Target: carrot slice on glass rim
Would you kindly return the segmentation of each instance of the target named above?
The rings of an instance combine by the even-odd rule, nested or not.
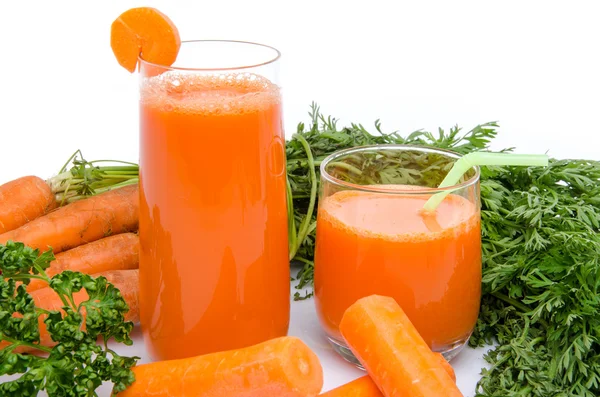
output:
[[[111,25],[111,48],[119,64],[131,73],[135,71],[140,57],[148,62],[160,65],[169,66],[176,60],[181,44],[179,33],[174,23],[164,14],[155,8],[147,7],[140,7],[130,9],[122,13]]]

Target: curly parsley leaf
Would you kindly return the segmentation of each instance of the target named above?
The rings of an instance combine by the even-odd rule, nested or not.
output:
[[[134,323],[124,321],[129,308],[119,290],[102,276],[97,278],[77,272],[64,271],[49,279],[44,272],[54,258],[51,250],[41,254],[20,243],[9,242],[0,247],[0,325],[0,375],[21,375],[17,379],[0,384],[0,396],[35,396],[40,391],[46,391],[49,396],[94,396],[97,388],[105,381],[113,382],[115,391],[122,391],[135,380],[131,369],[139,358],[120,356],[108,348],[108,340],[129,344],[133,343],[129,337]],[[45,280],[63,305],[59,310],[47,310],[36,306],[36,302],[26,289],[27,281],[31,276]],[[51,348],[40,344],[40,319],[55,345]],[[38,350],[47,356],[37,356],[19,353],[24,347],[27,351]],[[101,345],[97,344],[98,337],[105,342]]]

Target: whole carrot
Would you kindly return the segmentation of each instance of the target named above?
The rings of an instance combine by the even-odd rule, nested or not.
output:
[[[372,380],[369,375],[366,375],[322,394],[323,397],[384,397],[377,386]],[[438,360],[454,381],[456,381],[455,373],[452,367],[440,353],[434,353]]]
[[[0,233],[4,233],[15,229],[45,214],[56,207],[56,203],[55,198],[48,184],[43,180],[35,176],[25,176],[6,183],[0,186]]]
[[[463,397],[453,380],[437,357],[430,349],[403,311],[393,298],[373,295],[360,299],[347,309],[342,318],[340,325],[340,331],[352,351],[367,371],[371,378],[385,397],[417,396],[424,397]]]
[[[139,303],[138,299],[139,283],[139,273],[137,269],[132,270],[118,270],[94,274],[93,277],[103,276],[117,288],[129,306],[129,311],[124,320],[131,321],[135,323],[139,322]],[[30,293],[37,307],[50,311],[57,310],[61,310],[63,303],[55,291],[48,287],[36,290]],[[40,334],[40,345],[48,347],[52,347],[56,344],[51,338],[46,328],[44,321],[46,318],[45,314],[39,316],[38,323]],[[82,290],[73,295],[76,305],[88,299],[87,293]],[[21,353],[33,351],[35,349],[22,346],[14,350]],[[6,346],[7,342],[0,342],[0,349]]]
[[[0,245],[10,240],[24,243],[26,245],[44,252],[51,246],[55,254],[114,234],[137,230],[139,205],[138,185],[129,185],[69,204],[34,220],[16,229],[0,235]]]
[[[133,367],[136,381],[128,388],[117,397],[154,397],[169,396],[192,397],[312,397],[318,395],[323,385],[323,374],[321,365],[315,353],[298,338],[289,336],[274,339],[255,345],[241,349],[215,353],[189,358],[157,362]]]
[[[77,271],[87,274],[93,274],[115,270],[122,270],[137,269],[139,265],[139,239],[137,235],[133,233],[124,233],[108,237],[74,248],[56,255],[55,259],[45,271],[48,276],[52,276],[65,270]],[[42,280],[32,278],[30,283],[27,287],[27,291],[31,292],[42,288],[47,287],[47,283]]]

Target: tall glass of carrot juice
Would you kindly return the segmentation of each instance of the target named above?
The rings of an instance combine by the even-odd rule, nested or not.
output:
[[[481,290],[481,250],[479,184],[479,168],[473,167],[458,185],[445,189],[436,189],[459,155],[451,152],[413,146],[381,145],[344,150],[331,155],[321,163],[321,186],[317,225],[314,280],[317,312],[322,326],[334,349],[350,362],[358,363],[344,342],[338,328],[344,311],[360,298],[374,294],[393,297],[406,313],[425,341],[434,351],[442,353],[448,360],[454,357],[466,343],[474,328],[479,313]],[[452,191],[432,213],[423,212],[422,207],[430,196],[444,190]]]
[[[194,41],[182,43],[178,58],[171,68],[140,61],[140,310],[143,335],[151,357],[156,360],[175,359],[243,347],[288,334],[290,302],[284,134],[282,124],[282,100],[278,77],[279,51],[265,45],[231,41]]]

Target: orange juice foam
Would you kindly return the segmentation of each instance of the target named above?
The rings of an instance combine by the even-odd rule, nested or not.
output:
[[[167,72],[144,80],[141,89],[141,103],[145,106],[162,107],[170,111],[209,115],[239,114],[259,111],[281,102],[279,87],[263,77],[255,74],[245,73],[236,73],[204,76],[198,75],[188,75],[184,76],[176,72]]]

